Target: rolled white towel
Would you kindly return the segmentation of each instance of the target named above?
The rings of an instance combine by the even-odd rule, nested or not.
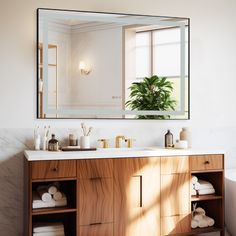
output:
[[[208,216],[204,216],[203,218],[207,221],[208,226],[213,226],[215,223],[214,219],[212,219],[212,218]]]
[[[204,209],[200,207],[198,207],[195,209],[195,213],[203,215],[205,215],[205,213],[206,213]]]
[[[67,199],[65,196],[64,198],[60,199],[62,200],[54,201],[55,202],[55,206],[58,207],[67,206]]]
[[[48,188],[48,193],[50,193],[52,195],[56,194],[58,191],[58,190],[57,186],[53,185],[49,185]]]
[[[52,197],[50,193],[48,193],[47,189],[37,189],[37,191],[39,195],[42,200],[42,201],[47,202],[51,201],[52,199]]]
[[[194,184],[194,188],[195,190],[199,190],[200,188],[200,183],[198,182]]]
[[[198,221],[197,221],[193,219],[191,221],[191,228],[193,228],[193,229],[198,227]]]
[[[53,199],[56,201],[58,201],[62,199],[63,197],[63,196],[62,192],[58,191],[54,194],[53,195]]]
[[[206,220],[203,219],[199,221],[198,224],[199,227],[202,228],[208,227],[208,225],[207,220]]]
[[[198,194],[201,195],[214,194],[215,193],[215,189],[213,188],[209,189],[202,189],[198,190]]]
[[[203,220],[203,216],[205,215],[199,214],[195,214],[193,218],[195,220],[199,222],[199,221]]]
[[[212,184],[210,182],[203,180],[198,180],[198,182],[200,185],[198,190],[209,189],[210,189],[214,188]]]
[[[193,196],[197,195],[197,191],[195,189],[191,189],[191,195]]]
[[[197,176],[193,175],[192,174],[191,180],[192,184],[194,184],[198,182],[198,180]]]
[[[53,223],[35,223],[33,226],[33,232],[35,233],[50,232],[59,231],[63,231],[64,233],[64,227],[63,223],[57,222]]]

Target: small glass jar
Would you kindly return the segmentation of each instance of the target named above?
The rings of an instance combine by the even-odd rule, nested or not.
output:
[[[58,151],[59,149],[59,143],[57,139],[55,139],[55,134],[52,134],[52,138],[49,140],[48,145],[48,151]]]

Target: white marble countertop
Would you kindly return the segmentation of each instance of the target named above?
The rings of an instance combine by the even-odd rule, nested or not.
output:
[[[154,147],[139,147],[135,148],[118,148],[98,149],[95,151],[60,151],[56,152],[48,151],[43,151],[27,150],[23,153],[28,161],[51,160],[63,160],[84,159],[89,159],[116,158],[137,157],[172,156],[200,155],[217,154],[222,154],[226,153],[222,150],[212,149],[169,149]]]

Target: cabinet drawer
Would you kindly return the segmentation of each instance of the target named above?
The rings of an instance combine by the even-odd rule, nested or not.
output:
[[[164,156],[166,157],[161,157],[161,174],[167,174],[184,173],[188,173],[189,171],[189,157],[187,156]]]
[[[109,177],[107,178],[113,177],[113,160],[111,159],[95,159],[93,160],[79,160],[77,161],[78,169],[78,177],[81,179],[87,179],[101,177],[99,178],[104,178]]]
[[[223,169],[223,155],[201,155],[197,156],[191,156],[191,170],[193,171],[210,170],[214,170]]]
[[[32,179],[44,179],[59,178],[76,177],[76,160],[61,160],[59,161],[39,161],[31,162],[31,175]]]
[[[113,224],[111,223],[105,223],[101,224],[97,224],[85,226],[80,226],[80,236],[113,236]]]
[[[191,231],[191,214],[187,214],[183,215],[178,215],[167,217],[162,217],[161,220],[161,236],[170,235],[178,235],[183,233],[187,233]]]

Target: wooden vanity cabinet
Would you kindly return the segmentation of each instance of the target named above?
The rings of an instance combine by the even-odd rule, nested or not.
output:
[[[98,159],[38,161],[25,161],[25,189],[27,193],[25,200],[27,210],[24,235],[32,236],[33,222],[56,221],[63,221],[65,228],[65,236],[137,236],[196,235],[209,232],[219,232],[224,236],[224,155],[211,155],[175,156],[149,157],[115,158]],[[32,192],[39,185],[47,184],[54,181],[59,181],[68,198],[68,206],[48,209],[32,209]],[[205,209],[207,214],[215,220],[214,227],[191,229],[191,214],[193,202]],[[204,179],[212,183],[217,193],[211,195],[191,196],[191,177],[192,173],[200,179]]]
[[[144,236],[142,235],[155,236],[160,235],[160,228],[159,224],[160,220],[160,158],[156,157],[151,157],[149,158],[127,158],[114,160],[114,236]]]

